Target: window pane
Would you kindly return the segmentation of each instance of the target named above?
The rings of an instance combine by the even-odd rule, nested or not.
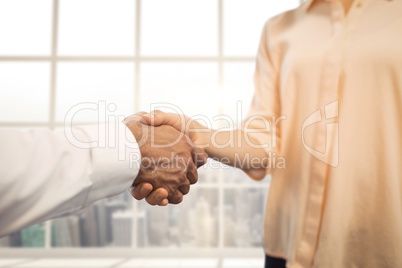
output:
[[[218,97],[216,92],[217,90],[218,76],[217,65],[208,63],[143,63],[141,71],[141,110],[149,111],[152,107],[173,112],[186,114],[190,116],[197,115],[209,116],[209,118],[217,114]],[[164,105],[151,105],[157,103],[167,103]]]
[[[71,116],[72,113],[67,114],[70,109],[75,105],[87,102],[105,104],[110,112],[114,112],[114,114],[122,115],[126,116],[133,113],[134,96],[134,65],[131,63],[79,63],[65,62],[59,64],[58,68],[57,89],[56,118],[60,123],[65,120],[66,115]],[[96,122],[98,119],[98,111],[89,108],[85,110],[81,110],[75,114],[74,121],[79,122],[87,121]],[[117,109],[113,111],[113,103]]]
[[[134,51],[135,27],[135,1],[129,0],[60,0],[60,6],[59,31],[59,53],[62,55],[79,55],[83,54],[88,55],[133,55]]]
[[[235,123],[238,123],[247,115],[251,101],[254,91],[253,76],[254,78],[255,62],[251,62],[249,63],[226,63],[224,66],[224,84],[223,97],[224,101],[222,102],[224,113],[232,118]]]
[[[0,54],[5,55],[49,55],[50,53],[51,38],[52,2],[51,0],[38,0],[34,1],[30,0],[2,0],[0,3],[0,34],[1,38],[0,45]]]
[[[257,51],[259,40],[264,22],[269,18],[284,11],[298,6],[301,0],[224,0],[224,51],[225,55],[231,55],[254,56]]]
[[[145,247],[155,246],[160,247],[216,247],[218,244],[218,189],[204,189],[194,186],[189,194],[185,196],[183,201],[180,205],[163,207],[153,207],[142,201],[139,208],[141,217],[138,220],[138,247]]]
[[[263,219],[265,206],[265,202],[268,189],[261,188],[263,189],[229,189],[225,190],[224,205],[224,245],[227,247],[262,247],[263,231]]]
[[[48,121],[49,100],[50,68],[48,63],[2,62],[0,66],[0,121],[6,122],[37,121]]]
[[[216,55],[218,46],[217,41],[217,1],[213,0],[147,0],[142,2],[142,44],[141,48],[144,55],[208,55]]]

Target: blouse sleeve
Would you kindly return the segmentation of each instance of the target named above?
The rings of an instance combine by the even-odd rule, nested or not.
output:
[[[280,96],[278,90],[278,72],[274,65],[274,50],[270,45],[271,38],[270,33],[270,20],[264,26],[260,41],[256,62],[256,66],[254,78],[254,83],[255,89],[248,115],[242,122],[242,128],[247,135],[246,139],[254,146],[265,149],[268,157],[278,151],[279,143],[279,130],[278,125],[281,120],[280,111]],[[270,173],[271,169],[268,160],[267,173]],[[248,171],[249,176],[254,177]]]

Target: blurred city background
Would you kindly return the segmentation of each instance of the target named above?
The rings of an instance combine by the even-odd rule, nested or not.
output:
[[[0,0],[0,128],[38,128],[63,129],[66,112],[77,103],[105,101],[116,105],[118,114],[127,115],[140,110],[149,111],[153,103],[172,103],[188,115],[205,115],[216,125],[221,124],[213,116],[225,114],[238,123],[246,113],[253,93],[254,62],[261,31],[265,21],[276,14],[298,6],[301,0]],[[209,166],[199,169],[200,181],[185,198],[182,204],[163,208],[149,206],[143,201],[134,201],[128,193],[100,201],[77,214],[34,225],[0,239],[0,257],[4,248],[43,248],[45,253],[47,249],[88,247],[93,248],[209,248],[219,250],[227,248],[250,248],[261,249],[265,201],[269,188],[269,177],[261,182],[253,182],[243,172],[230,168],[221,168]],[[74,117],[74,124],[94,123],[98,117],[94,111],[87,111]]]
[[[141,248],[154,247],[174,248],[183,247],[190,247],[217,248],[221,242],[223,247],[262,247],[262,227],[265,202],[269,181],[252,184],[235,184],[246,179],[241,171],[230,168],[225,173],[234,181],[226,186],[221,186],[217,183],[202,182],[191,191],[182,204],[165,207],[152,207],[145,202],[134,201],[128,191],[118,196],[99,201],[77,214],[53,220],[48,223],[41,223],[27,228],[0,239],[0,246],[5,247],[45,247],[46,236],[50,236],[51,247],[137,247]],[[208,177],[213,178],[218,176],[220,172],[211,168],[200,168],[200,181],[208,181]],[[50,230],[46,233],[46,226],[50,224]]]

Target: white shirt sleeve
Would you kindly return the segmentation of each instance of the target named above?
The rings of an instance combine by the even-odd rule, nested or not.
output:
[[[0,130],[0,237],[35,223],[76,212],[98,200],[122,193],[130,187],[138,173],[141,156],[136,142],[131,132],[122,122],[117,125],[102,125],[87,126],[61,131],[39,130],[22,131],[18,130]]]

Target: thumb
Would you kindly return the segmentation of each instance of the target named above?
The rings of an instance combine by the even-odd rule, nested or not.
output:
[[[171,113],[165,113],[161,111],[157,110],[154,111],[148,114],[142,115],[140,122],[144,124],[155,126],[165,125],[169,125],[181,132],[186,133],[186,128],[187,120],[188,118],[184,115],[175,114]]]
[[[152,113],[146,113],[142,114],[140,119],[138,120],[142,123],[146,125],[157,126],[159,126],[163,124],[161,123],[156,121],[155,118],[154,112],[150,112]]]

